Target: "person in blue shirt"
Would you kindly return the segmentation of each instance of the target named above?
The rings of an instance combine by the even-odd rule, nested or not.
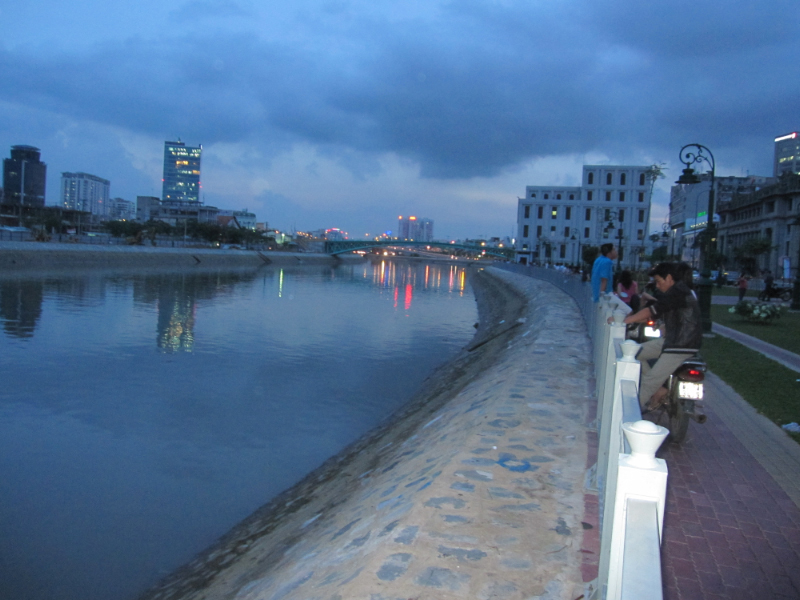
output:
[[[612,243],[605,243],[600,248],[601,255],[593,262],[591,281],[593,301],[598,302],[600,294],[612,291],[613,273],[613,260],[617,258],[617,251]]]

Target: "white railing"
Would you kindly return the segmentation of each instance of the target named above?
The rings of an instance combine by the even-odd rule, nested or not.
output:
[[[577,277],[549,269],[514,265],[507,269],[548,281],[571,295],[576,301],[585,319],[593,344],[597,400],[598,458],[587,479],[588,485],[598,491],[600,512],[600,550],[598,578],[592,588],[591,598],[597,600],[642,599],[659,600],[663,597],[660,553],[668,472],[665,460],[655,458],[655,453],[668,433],[667,429],[642,419],[638,395],[640,364],[635,358],[639,345],[632,341],[625,341],[626,326],[621,323],[626,310],[614,296],[606,295],[596,304],[592,302],[589,284]]]

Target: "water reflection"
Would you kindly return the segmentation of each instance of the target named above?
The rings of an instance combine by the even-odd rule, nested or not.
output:
[[[3,329],[7,335],[19,338],[27,338],[32,337],[37,323],[41,316],[44,293],[43,283],[39,281],[1,281],[0,286],[0,317],[3,323]]]
[[[465,267],[417,262],[365,262],[332,268],[305,267],[221,273],[205,272],[24,276],[0,278],[0,371],[3,375],[0,414],[0,598],[79,600],[122,600],[135,596],[167,571],[180,565],[222,533],[400,407],[433,369],[464,346],[472,335],[476,306],[465,290]]]

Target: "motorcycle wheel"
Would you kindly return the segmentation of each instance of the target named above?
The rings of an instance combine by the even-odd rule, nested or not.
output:
[[[677,443],[682,442],[685,438],[688,430],[688,426],[690,418],[686,411],[693,407],[688,405],[693,403],[690,399],[683,402],[676,398],[674,398],[668,410],[669,424],[668,428],[670,432],[672,442]]]
[[[791,300],[792,298],[792,293],[790,290],[786,290],[781,293],[780,297],[782,301],[787,302]]]

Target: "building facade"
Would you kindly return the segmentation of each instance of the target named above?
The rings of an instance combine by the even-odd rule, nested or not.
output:
[[[36,147],[24,145],[11,146],[11,157],[3,160],[3,175],[4,203],[40,207],[45,206],[46,176],[46,163],[40,161],[40,150]]]
[[[800,133],[793,132],[788,134],[776,137],[774,141],[775,145],[773,176],[778,177],[786,173],[800,173]]]
[[[727,257],[727,268],[735,268],[735,250],[750,239],[768,239],[772,247],[769,252],[756,258],[758,270],[769,269],[778,277],[788,279],[797,276],[800,259],[800,175],[788,173],[774,183],[747,194],[736,195],[729,203],[721,205],[719,212],[720,220],[717,235],[717,249]]]
[[[612,242],[619,248],[621,265],[635,268],[640,263],[648,243],[653,170],[651,166],[583,165],[582,186],[526,186],[525,198],[519,198],[517,220],[517,236],[515,241],[516,261],[525,264],[540,263],[581,264],[582,248]]]
[[[109,212],[110,181],[93,175],[81,172],[73,173],[62,171],[60,205],[67,209],[77,210],[90,213],[101,218],[107,217]]]
[[[225,217],[234,217],[239,227],[245,229],[256,230],[257,218],[255,214],[246,209],[242,210],[236,210],[220,209],[217,214],[218,217],[224,216]]]
[[[162,202],[200,202],[201,181],[200,180],[202,145],[190,147],[179,140],[175,142],[169,141],[165,142],[164,151],[163,183],[162,188]]]
[[[707,173],[698,175],[699,183],[686,185],[678,184],[671,187],[669,220],[670,254],[674,255],[696,268],[700,268],[700,259],[701,233],[706,229],[708,222],[708,214],[709,192],[711,188],[711,176]],[[717,221],[722,210],[731,203],[734,197],[753,193],[776,181],[774,177],[756,176],[726,176],[714,178],[714,209]]]
[[[397,231],[395,239],[407,241],[419,241],[426,242],[433,241],[434,237],[433,229],[434,225],[433,220],[426,218],[418,218],[415,216],[404,217],[399,215]]]

